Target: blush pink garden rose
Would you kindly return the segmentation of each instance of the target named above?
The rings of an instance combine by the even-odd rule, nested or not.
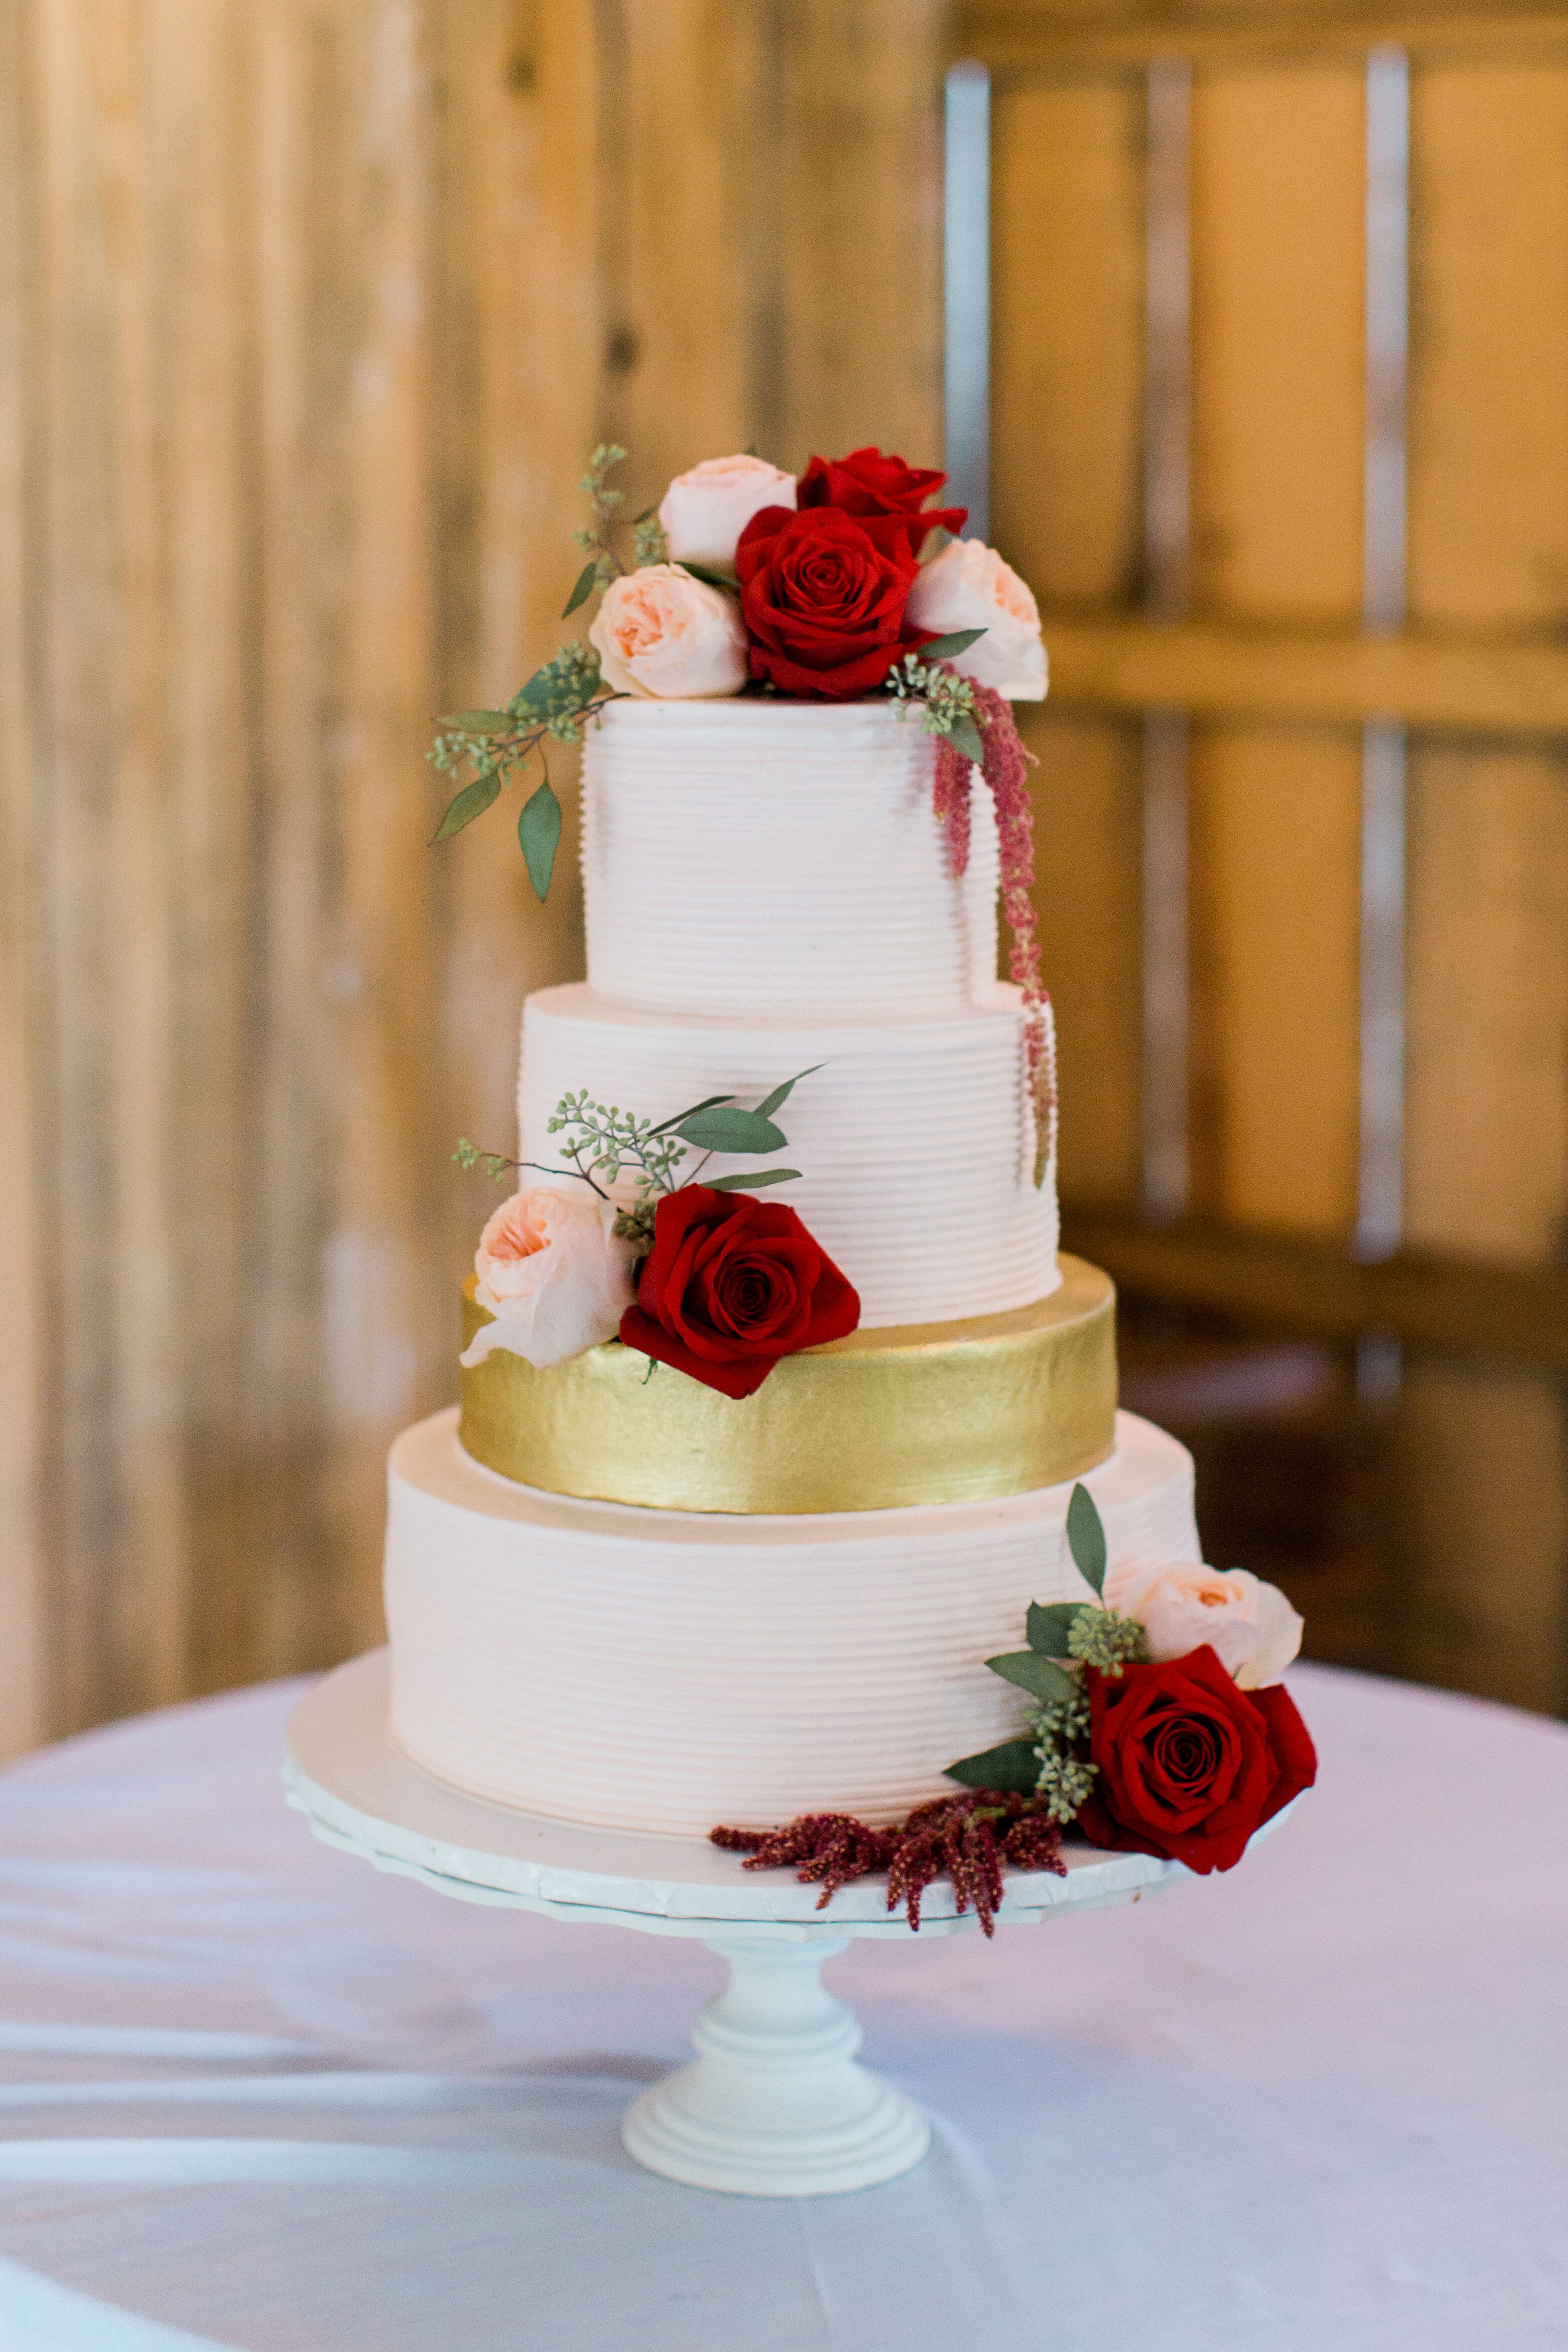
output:
[[[926,635],[946,635],[978,627],[986,633],[963,653],[952,657],[952,667],[960,674],[1013,700],[1043,698],[1047,689],[1047,666],[1037,604],[1027,585],[994,550],[977,540],[954,540],[918,572],[908,600],[908,620]]]
[[[1110,1569],[1106,1580],[1106,1604],[1142,1623],[1148,1637],[1150,1657],[1157,1663],[1179,1658],[1207,1643],[1241,1689],[1258,1689],[1278,1684],[1300,1650],[1304,1622],[1278,1588],[1242,1570],[1219,1571],[1202,1564],[1182,1563],[1159,1567]]]
[[[735,599],[703,583],[672,564],[648,566],[610,582],[589,633],[606,683],[616,690],[655,698],[711,698],[737,694],[748,677],[748,641]]]
[[[732,572],[740,533],[755,514],[767,507],[796,508],[796,478],[760,457],[747,455],[708,459],[673,479],[658,510],[672,560],[689,561]]]
[[[496,1319],[483,1326],[459,1360],[468,1369],[479,1365],[496,1347],[511,1351],[542,1370],[615,1337],[635,1294],[630,1274],[632,1245],[615,1235],[616,1205],[587,1190],[541,1187],[521,1192],[500,1207],[485,1226],[476,1255],[477,1297]]]

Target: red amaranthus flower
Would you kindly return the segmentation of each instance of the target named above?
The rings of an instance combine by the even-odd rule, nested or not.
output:
[[[1058,1828],[1037,1800],[1016,1792],[982,1790],[927,1801],[892,1830],[875,1830],[845,1814],[800,1815],[781,1829],[767,1832],[720,1827],[710,1832],[710,1841],[722,1849],[747,1853],[747,1870],[795,1865],[797,1882],[823,1884],[816,1908],[823,1909],[842,1886],[879,1870],[888,1872],[887,1909],[904,1902],[910,1929],[918,1933],[922,1893],[944,1872],[952,1878],[961,1915],[973,1906],[987,1938],[994,1934],[995,1915],[1003,1900],[1005,1865],[1065,1874]]]
[[[1024,996],[1026,1076],[1038,1133],[1037,1183],[1056,1149],[1058,1102],[1055,1038],[1049,999],[1042,982],[1037,918],[1033,901],[1034,866],[1033,810],[1027,772],[1034,760],[1020,738],[1010,702],[994,689],[972,681],[983,747],[982,773],[993,795],[998,829],[1003,903],[1011,934],[1010,976]],[[967,870],[973,767],[948,738],[936,739],[934,812],[945,825],[954,875],[961,877]]]

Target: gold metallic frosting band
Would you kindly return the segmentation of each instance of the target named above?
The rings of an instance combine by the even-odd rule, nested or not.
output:
[[[868,1510],[1006,1496],[1054,1485],[1089,1469],[1111,1453],[1117,1390],[1113,1286],[1107,1276],[1080,1260],[1063,1255],[1059,1288],[1026,1308],[967,1321],[868,1330],[782,1360],[754,1396],[736,1402],[664,1365],[651,1375],[644,1353],[612,1342],[543,1371],[500,1348],[461,1377],[460,1439],[471,1456],[507,1477],[543,1491],[668,1509],[759,1515]],[[464,1347],[489,1317],[475,1301],[472,1279],[464,1288]]]

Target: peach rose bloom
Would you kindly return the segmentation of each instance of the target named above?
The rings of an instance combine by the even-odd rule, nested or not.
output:
[[[1106,1604],[1141,1622],[1147,1634],[1151,1657],[1156,1661],[1176,1658],[1207,1643],[1241,1688],[1256,1688],[1278,1683],[1300,1649],[1304,1622],[1278,1589],[1242,1570],[1219,1571],[1200,1563],[1180,1563],[1163,1567],[1111,1569],[1106,1577]]]
[[[748,677],[748,644],[736,599],[699,581],[672,564],[646,567],[610,583],[588,635],[600,656],[603,678],[615,689],[650,698],[688,698],[727,697],[740,691]]]
[[[498,1346],[546,1369],[617,1335],[622,1314],[633,1302],[630,1245],[614,1234],[616,1206],[589,1191],[540,1186],[514,1194],[486,1223],[476,1255],[477,1297],[495,1319],[482,1327],[459,1361],[469,1369],[482,1362]]]
[[[796,478],[761,458],[747,455],[708,459],[672,480],[658,511],[672,560],[689,560],[728,572],[733,571],[738,540],[746,524],[763,509],[775,506],[794,509],[796,504]]]
[[[1012,699],[1042,699],[1047,690],[1047,667],[1037,604],[1027,585],[994,549],[976,540],[955,540],[921,569],[910,590],[908,620],[923,632],[942,635],[977,627],[986,633],[963,653],[951,657],[953,669]]]

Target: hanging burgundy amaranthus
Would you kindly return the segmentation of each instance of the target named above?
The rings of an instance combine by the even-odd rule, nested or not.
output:
[[[1011,933],[1010,974],[1024,994],[1026,1075],[1037,1126],[1036,1183],[1041,1182],[1056,1149],[1058,1110],[1055,1036],[1048,995],[1042,985],[1037,918],[1033,901],[1034,863],[1033,810],[1026,772],[1035,759],[1021,740],[1008,699],[994,689],[970,680],[983,750],[982,774],[993,795],[998,829],[1003,903]],[[961,877],[966,869],[970,845],[972,763],[946,735],[936,738],[934,807],[946,830],[953,872]]]
[[[1040,1801],[1020,1793],[984,1790],[926,1802],[895,1828],[878,1831],[846,1814],[805,1814],[772,1832],[718,1827],[709,1833],[715,1846],[748,1854],[745,1869],[795,1866],[798,1883],[822,1883],[816,1909],[824,1909],[840,1887],[877,1871],[888,1873],[887,1908],[892,1912],[903,1901],[910,1930],[919,1931],[922,1893],[945,1871],[952,1882],[960,1915],[973,1907],[988,1938],[1004,1895],[1003,1869],[1006,1864],[1064,1875],[1059,1829]]]

